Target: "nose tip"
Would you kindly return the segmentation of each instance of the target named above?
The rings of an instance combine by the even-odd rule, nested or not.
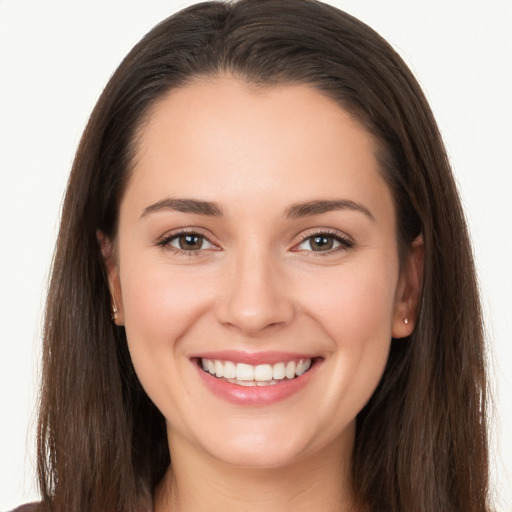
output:
[[[295,315],[295,310],[293,302],[278,272],[267,264],[258,266],[252,265],[244,271],[233,273],[217,312],[218,318],[222,324],[235,327],[248,335],[254,336],[265,330],[289,324]]]
[[[263,308],[257,308],[252,305],[239,303],[232,307],[228,319],[222,323],[231,325],[236,327],[247,334],[254,335],[269,328],[287,324],[289,315],[284,310],[279,311],[277,307],[270,307],[267,304],[264,311]]]

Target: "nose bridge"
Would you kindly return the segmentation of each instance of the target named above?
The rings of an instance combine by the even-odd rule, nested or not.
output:
[[[222,323],[236,326],[243,331],[249,334],[255,334],[269,326],[282,325],[289,323],[294,314],[293,302],[283,284],[283,274],[270,248],[254,241],[239,248],[230,260],[231,268],[227,275],[226,291],[219,309],[219,319]]]

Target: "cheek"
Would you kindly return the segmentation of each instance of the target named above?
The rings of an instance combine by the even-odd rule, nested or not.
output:
[[[121,279],[122,285],[123,305],[126,318],[126,328],[135,327],[152,330],[165,330],[171,327],[175,329],[179,327],[180,323],[192,316],[201,303],[201,296],[197,289],[192,283],[180,278],[171,278],[163,273],[139,273],[127,272],[127,279]]]
[[[304,301],[312,314],[338,344],[345,345],[355,343],[359,345],[391,336],[391,332],[397,274],[391,266],[379,265],[374,268],[370,266],[355,268],[344,268],[320,279],[316,276],[314,286],[308,287],[309,291],[304,294]]]
[[[185,269],[175,272],[170,272],[168,267],[147,261],[143,266],[140,261],[125,261],[121,271],[121,284],[126,333],[129,347],[133,362],[140,378],[147,368],[164,368],[174,366],[175,360],[185,349],[181,342],[182,335],[194,325],[207,308],[209,290],[200,284],[203,280],[200,275],[193,275]]]
[[[382,375],[387,361],[391,340],[394,296],[397,274],[393,267],[377,265],[373,267],[345,269],[334,276],[320,280],[316,279],[315,286],[304,301],[311,317],[320,325],[330,341],[330,349],[335,356],[326,362],[331,365],[331,372],[333,376],[333,385],[326,389],[325,404],[342,403],[348,417],[355,417],[372,395]]]
[[[186,403],[194,403],[192,391],[182,384],[190,378],[188,365],[183,364],[187,347],[186,334],[191,332],[207,308],[208,290],[200,286],[200,276],[193,277],[187,270],[171,272],[168,267],[149,263],[131,262],[126,261],[121,271],[121,280],[127,342],[133,366],[140,382],[147,394],[167,419],[172,418],[172,422],[177,428],[186,429],[186,419],[178,411],[182,411]]]

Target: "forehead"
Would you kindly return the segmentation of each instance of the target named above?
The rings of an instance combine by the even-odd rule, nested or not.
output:
[[[327,197],[343,195],[364,196],[364,191],[389,195],[375,156],[376,142],[362,125],[336,103],[312,87],[304,85],[285,85],[257,88],[233,77],[221,77],[210,81],[198,81],[170,92],[155,104],[139,132],[134,169],[128,188],[149,195],[168,194],[200,197],[209,200],[217,200],[219,192],[227,199],[247,196],[263,198],[277,190],[296,201],[308,200],[313,195]]]

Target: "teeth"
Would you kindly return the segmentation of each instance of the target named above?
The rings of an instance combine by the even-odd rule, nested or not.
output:
[[[220,361],[216,360],[214,363],[215,373],[217,377],[223,377],[224,375],[224,367],[222,363]]]
[[[235,364],[227,360],[224,364],[224,377],[228,379],[234,379],[236,376],[236,368]]]
[[[272,380],[273,376],[273,369],[271,365],[269,364],[262,364],[264,365],[259,365],[255,367],[254,374],[254,379],[259,382],[264,381],[268,381]]]
[[[244,386],[262,386],[273,385],[285,379],[293,379],[305,373],[311,367],[312,359],[303,359],[296,361],[280,362],[273,365],[267,364],[263,364],[255,366],[243,363],[234,363],[230,361],[213,360],[204,358],[200,360],[202,369],[218,378],[224,378],[229,382]]]
[[[310,368],[311,362],[310,360],[301,360],[297,366],[296,371],[297,376],[301,375],[307,371]]]
[[[253,366],[242,363],[238,363],[236,366],[236,379],[240,381],[253,381],[254,379],[254,368]]]
[[[273,375],[273,379],[277,380],[281,380],[285,378],[286,374],[286,370],[285,365],[284,363],[278,363],[273,366],[272,371]]]
[[[291,361],[287,363],[285,373],[286,378],[291,379],[295,377],[296,364],[292,361]]]

